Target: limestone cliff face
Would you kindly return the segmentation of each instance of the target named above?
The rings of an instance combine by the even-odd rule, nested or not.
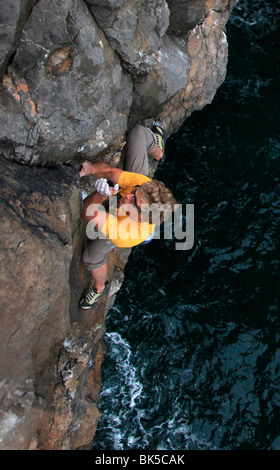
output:
[[[85,228],[80,219],[83,186],[91,181],[81,181],[73,165],[84,160],[102,159],[114,165],[121,165],[120,151],[125,140],[125,131],[137,122],[148,124],[152,119],[161,118],[165,120],[168,135],[174,132],[191,113],[210,103],[225,77],[227,61],[227,42],[225,28],[230,12],[238,0],[83,0],[7,0],[1,3],[0,85],[1,211],[1,288],[0,449],[86,449],[91,448],[100,414],[98,410],[101,366],[106,347],[104,340],[106,314],[123,279],[123,271],[130,250],[114,250],[109,257],[110,290],[93,311],[82,314],[77,308],[78,300],[89,284],[90,279],[81,262],[81,255],[86,241]]]

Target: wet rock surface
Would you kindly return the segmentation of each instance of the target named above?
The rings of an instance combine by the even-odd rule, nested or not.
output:
[[[106,314],[123,279],[123,271],[130,250],[114,250],[109,257],[110,290],[94,310],[81,314],[77,306],[80,297],[90,285],[90,279],[81,262],[81,256],[86,242],[84,226],[80,219],[83,187],[87,182],[79,180],[77,169],[70,165],[86,160],[100,159],[121,167],[119,152],[124,143],[126,130],[137,122],[147,124],[158,118],[164,119],[168,136],[175,132],[188,115],[210,103],[225,77],[227,60],[226,22],[236,0],[167,1],[149,0],[66,0],[62,2],[51,0],[7,0],[1,9],[0,85],[1,247],[1,366],[0,449],[86,449],[91,447],[99,415],[98,406],[100,383],[100,369],[106,348],[104,340]]]

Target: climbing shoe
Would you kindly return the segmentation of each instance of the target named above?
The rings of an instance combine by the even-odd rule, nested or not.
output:
[[[165,157],[165,151],[166,135],[165,130],[164,130],[160,121],[154,121],[152,126],[151,129],[151,130],[155,135],[158,147],[163,151],[163,155],[160,161],[164,161]]]
[[[106,282],[105,287],[102,292],[98,293],[94,287],[92,287],[86,296],[82,298],[79,304],[79,307],[84,310],[91,309],[96,303],[107,289],[108,285],[108,282]]]

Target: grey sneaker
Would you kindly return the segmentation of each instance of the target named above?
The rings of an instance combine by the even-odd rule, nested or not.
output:
[[[160,122],[162,121],[154,121],[152,126],[151,129],[151,130],[155,135],[158,147],[163,151],[163,155],[160,161],[164,161],[165,157],[165,151],[166,137],[166,133],[162,126],[164,125]]]
[[[105,285],[105,287],[102,292],[98,293],[94,287],[91,288],[87,295],[80,300],[79,307],[84,310],[91,309],[96,303],[107,289],[108,285],[108,280]]]

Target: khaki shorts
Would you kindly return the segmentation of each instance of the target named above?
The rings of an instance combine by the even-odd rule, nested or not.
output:
[[[129,132],[126,144],[124,150],[124,160],[123,169],[126,171],[132,172],[148,176],[148,153],[153,150],[156,144],[156,137],[150,129],[145,127],[141,125],[137,125]]]
[[[94,240],[88,241],[86,248],[83,255],[83,261],[85,266],[88,270],[93,271],[104,265],[106,261],[107,254],[116,247],[115,245],[106,238],[101,239],[97,238]]]

